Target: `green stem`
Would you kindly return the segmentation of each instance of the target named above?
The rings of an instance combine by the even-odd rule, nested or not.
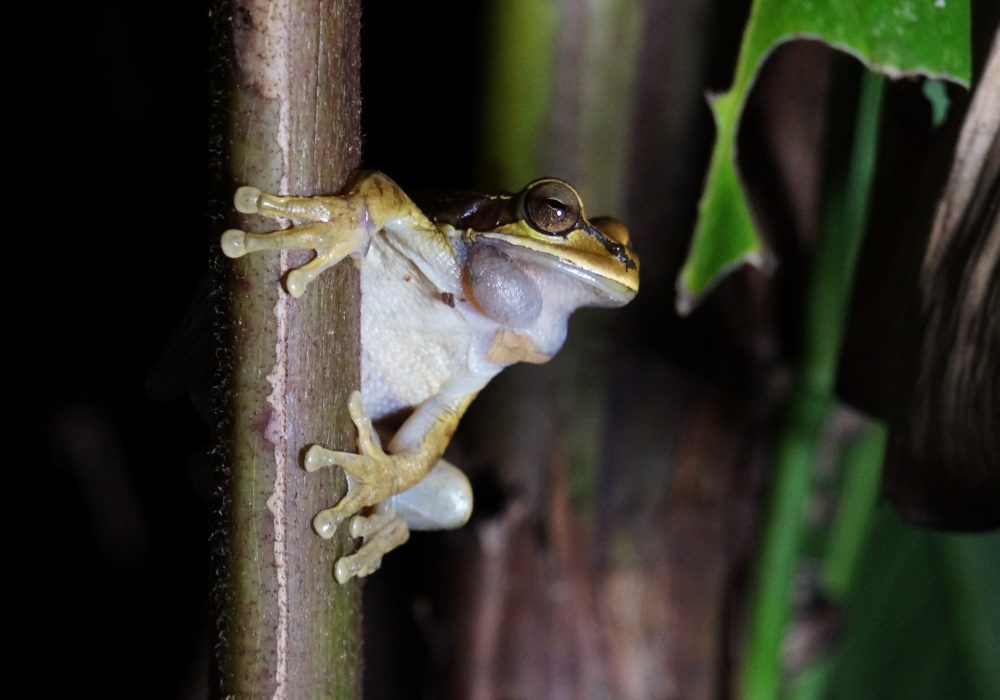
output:
[[[874,424],[867,427],[862,433],[845,451],[840,468],[842,475],[836,516],[828,537],[822,570],[823,591],[836,601],[844,600],[860,565],[861,557],[874,517],[881,484],[882,467],[887,437],[887,428],[880,424]],[[834,666],[833,657],[824,656],[804,669],[795,679],[788,696],[794,700],[819,700],[826,697],[828,685]]]
[[[553,3],[534,0],[493,0],[488,7],[490,34],[485,72],[489,78],[485,83],[481,151],[484,155],[482,164],[492,187],[503,187],[515,191],[538,175],[538,154],[544,134],[551,101],[553,62],[552,44],[557,27],[557,8]]]
[[[828,537],[822,572],[824,592],[836,600],[844,600],[858,568],[863,547],[872,522],[881,486],[882,467],[888,434],[887,428],[881,424],[875,424],[867,427],[859,438],[847,449],[841,464],[842,479],[839,493],[837,514]]]
[[[769,509],[764,522],[754,588],[751,593],[749,616],[749,637],[743,672],[744,695],[751,700],[770,700],[778,697],[782,687],[782,647],[791,613],[792,592],[803,538],[803,510],[809,491],[816,448],[833,396],[835,375],[857,255],[863,237],[874,170],[883,78],[866,71],[863,76],[854,137],[845,181],[832,192],[822,238],[818,246],[806,308],[804,353],[786,422],[776,444],[776,464]]]

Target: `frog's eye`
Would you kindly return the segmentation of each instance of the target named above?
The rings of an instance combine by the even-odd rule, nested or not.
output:
[[[560,180],[545,180],[529,185],[524,195],[523,210],[528,223],[537,231],[550,235],[565,235],[577,225],[581,214],[581,205],[578,195],[570,186]]]

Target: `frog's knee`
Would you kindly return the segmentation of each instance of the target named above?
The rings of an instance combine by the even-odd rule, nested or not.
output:
[[[472,487],[463,472],[444,460],[440,460],[424,479],[414,486],[386,501],[385,505],[393,509],[412,530],[438,530],[459,528],[465,524],[471,515],[473,504]]]

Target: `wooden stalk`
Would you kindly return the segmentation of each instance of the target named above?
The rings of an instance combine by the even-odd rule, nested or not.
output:
[[[224,547],[217,599],[220,604],[219,685],[223,697],[352,698],[360,696],[360,587],[355,583],[338,586],[331,571],[346,541],[325,542],[311,530],[311,517],[340,498],[346,485],[340,472],[306,474],[301,462],[304,449],[317,443],[337,449],[354,449],[355,434],[345,409],[349,392],[360,386],[359,277],[353,265],[342,265],[320,277],[298,301],[287,295],[280,283],[288,269],[308,260],[310,253],[255,254],[231,263],[230,285],[232,341]],[[229,126],[232,185],[250,184],[265,191],[305,195],[338,192],[360,159],[359,31],[361,11],[357,0],[234,0],[230,17],[234,75]],[[274,229],[273,223],[253,216],[236,219],[239,227],[259,232]]]

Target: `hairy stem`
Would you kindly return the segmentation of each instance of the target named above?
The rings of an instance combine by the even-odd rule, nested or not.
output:
[[[359,278],[352,265],[342,265],[320,277],[298,301],[287,295],[279,281],[287,270],[308,260],[308,253],[258,253],[231,263],[230,281],[232,345],[229,413],[230,419],[225,554],[221,563],[219,673],[221,694],[234,697],[349,698],[360,697],[360,591],[357,584],[337,585],[331,572],[345,541],[325,542],[311,530],[311,517],[341,497],[345,485],[340,472],[305,473],[300,456],[312,444],[353,451],[355,434],[346,409],[349,392],[360,387]],[[234,0],[229,17],[233,51],[233,83],[228,140],[233,189],[247,183],[265,191],[305,195],[337,192],[360,159],[359,33],[361,8],[356,0]],[[246,230],[267,231],[274,225],[251,215],[235,222]]]

